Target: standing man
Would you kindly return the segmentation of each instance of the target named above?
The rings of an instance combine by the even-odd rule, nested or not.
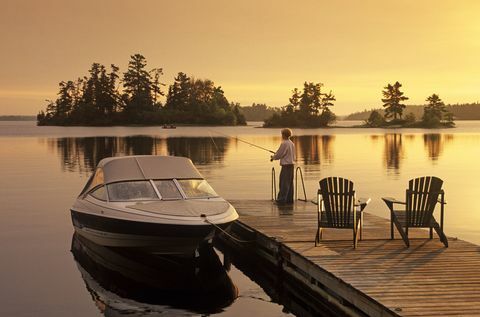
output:
[[[292,132],[289,128],[281,129],[282,141],[276,153],[271,157],[271,161],[276,160],[280,160],[281,170],[280,174],[279,185],[280,189],[277,198],[277,203],[282,204],[293,204],[293,183],[294,173],[295,151],[295,147],[293,143],[290,139]]]

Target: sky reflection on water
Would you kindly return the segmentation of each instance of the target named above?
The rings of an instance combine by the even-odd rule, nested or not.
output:
[[[448,201],[446,230],[449,234],[480,242],[480,237],[472,224],[480,225],[480,217],[474,198],[476,194],[478,171],[476,160],[479,155],[480,133],[457,133],[453,130],[445,130],[445,133],[430,132],[420,133],[395,133],[388,131],[382,134],[362,134],[332,133],[309,135],[303,134],[297,135],[292,139],[296,146],[297,165],[303,167],[308,199],[312,199],[321,178],[329,176],[341,176],[354,180],[359,196],[369,196],[373,200],[367,211],[386,217],[388,213],[380,198],[384,196],[396,196],[402,199],[408,179],[423,175],[434,175],[443,179]],[[182,136],[176,130],[173,136],[111,136],[91,137],[39,138],[39,145],[48,147],[48,153],[57,155],[62,170],[87,176],[101,159],[108,156],[153,154],[185,156],[190,158],[218,192],[227,198],[244,199],[270,199],[271,167],[279,171],[278,163],[269,163],[269,153],[235,139],[216,135],[208,128],[197,128],[197,136]],[[269,135],[262,129],[248,128],[244,130],[236,130],[234,136],[266,148],[275,150],[280,142],[280,136],[276,134],[277,130],[269,130]],[[214,128],[222,133],[230,133],[229,128]]]

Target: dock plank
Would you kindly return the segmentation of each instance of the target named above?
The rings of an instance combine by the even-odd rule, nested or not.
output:
[[[252,229],[283,244],[298,256],[305,259],[320,271],[324,272],[362,295],[360,306],[370,309],[364,299],[369,299],[379,307],[383,306],[387,310],[386,314],[405,316],[480,316],[480,246],[455,238],[449,238],[449,248],[445,248],[435,234],[433,240],[428,239],[428,231],[423,229],[414,229],[409,232],[411,246],[407,249],[396,231],[396,240],[390,240],[390,221],[365,212],[363,240],[359,242],[357,249],[353,249],[351,230],[324,229],[323,239],[318,247],[313,246],[316,229],[316,206],[310,203],[297,202],[293,207],[280,207],[269,201],[231,201],[240,215],[240,222]]]

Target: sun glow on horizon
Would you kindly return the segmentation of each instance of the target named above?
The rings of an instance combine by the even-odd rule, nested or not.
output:
[[[0,52],[0,114],[34,114],[45,107],[44,99],[55,99],[58,82],[85,76],[91,63],[116,64],[123,73],[130,55],[138,52],[146,56],[149,68],[160,67],[164,69],[163,82],[169,85],[180,70],[196,78],[208,78],[223,88],[228,100],[246,105],[261,103],[277,107],[286,105],[293,89],[302,87],[304,81],[322,82],[326,91],[332,90],[337,99],[333,112],[340,115],[381,106],[381,90],[386,84],[401,81],[409,104],[422,104],[427,96],[436,93],[447,103],[477,102],[480,82],[480,24],[476,16],[480,9],[478,1],[417,1],[387,2],[376,0],[362,2],[342,1],[331,2],[306,0],[293,3],[289,1],[248,1],[226,3],[215,0],[202,2],[174,3],[163,1],[146,1],[141,7],[134,3],[113,1],[70,3],[52,0],[49,7],[32,0],[20,3],[8,2],[0,14],[0,26],[11,31],[0,34],[0,40],[10,48]],[[83,27],[64,29],[65,22]],[[96,27],[99,20],[107,27]],[[133,23],[122,23],[127,19]]]

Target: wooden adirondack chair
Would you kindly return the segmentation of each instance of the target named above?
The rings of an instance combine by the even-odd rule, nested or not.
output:
[[[390,210],[391,214],[391,239],[394,239],[394,224],[408,248],[410,246],[408,235],[409,228],[430,228],[430,239],[433,238],[433,228],[445,246],[448,247],[448,241],[446,236],[443,231],[444,206],[446,203],[444,197],[444,192],[442,188],[443,181],[437,177],[429,176],[411,179],[408,188],[406,191],[406,201],[399,201],[393,198],[387,197],[382,198]],[[438,224],[433,215],[434,210],[438,202],[440,203],[441,211],[440,225]],[[399,204],[406,206],[404,210],[396,210],[393,206]]]
[[[320,187],[318,191],[318,202],[317,206],[318,216],[318,224],[315,242],[315,247],[322,237],[322,228],[353,229],[353,239],[354,249],[357,245],[358,237],[362,238],[362,231],[363,219],[361,210],[368,204],[369,199],[357,204],[355,197],[353,182],[347,179],[336,177],[323,178],[319,183]]]

